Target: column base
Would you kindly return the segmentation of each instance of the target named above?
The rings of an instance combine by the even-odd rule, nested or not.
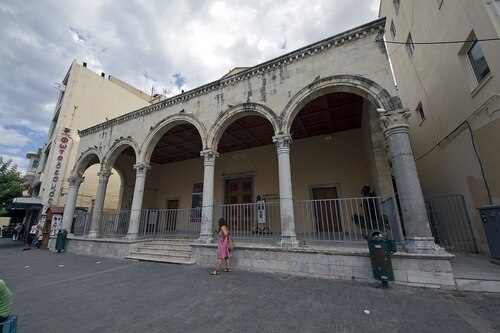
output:
[[[276,243],[278,247],[287,248],[295,248],[299,247],[300,243],[299,242],[296,238],[296,236],[282,236],[282,239]]]
[[[97,238],[99,237],[99,233],[97,232],[95,232],[91,231],[90,233],[89,231],[88,238]]]
[[[124,237],[123,238],[124,240],[133,241],[138,239],[138,234],[136,233],[129,233]]]
[[[443,248],[436,244],[433,237],[409,237],[405,239],[403,247],[408,253],[421,254],[444,254],[447,252]]]
[[[196,239],[194,243],[197,244],[210,244],[214,243],[214,239],[212,234],[200,234],[200,237],[197,239]]]

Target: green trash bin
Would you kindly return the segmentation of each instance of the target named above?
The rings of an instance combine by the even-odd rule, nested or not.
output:
[[[396,246],[394,241],[387,238],[382,232],[375,230],[370,233],[368,237],[368,244],[373,274],[373,277],[382,282],[383,287],[388,287],[388,281],[394,281],[394,274],[392,266],[392,253],[396,253]]]
[[[60,229],[57,234],[55,249],[60,253],[61,251],[65,249],[66,240],[67,236],[67,231],[63,229]]]

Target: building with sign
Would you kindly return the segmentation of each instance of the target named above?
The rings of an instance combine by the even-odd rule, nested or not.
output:
[[[500,134],[500,0],[460,1],[409,1],[381,0],[380,15],[387,17],[385,37],[397,84],[399,96],[412,115],[408,120],[410,136],[423,191],[429,209],[435,236],[445,246],[456,251],[488,254],[489,250],[478,208],[500,204]]]
[[[33,179],[29,192],[31,197],[14,199],[14,204],[17,209],[26,209],[25,220],[28,225],[36,219],[42,219],[49,207],[61,207],[65,205],[68,193],[68,184],[67,180],[77,158],[77,152],[80,140],[78,131],[89,127],[135,109],[150,105],[150,96],[111,76],[106,77],[103,72],[100,76],[88,68],[86,63],[81,64],[73,61],[63,81],[55,86],[60,91],[48,135],[43,148],[39,149],[37,153],[26,154],[30,161],[27,174]],[[88,212],[92,210],[97,184],[96,172],[89,171],[85,176],[87,184],[78,195],[76,203],[77,211]],[[118,173],[110,178],[110,195],[104,205],[104,210],[115,210],[118,204],[120,190],[123,185]]]
[[[394,262],[396,282],[401,283],[452,288],[454,283],[449,254],[435,244],[429,224],[408,134],[408,110],[397,95],[383,38],[386,21],[382,18],[291,52],[249,68],[237,68],[218,80],[128,113],[118,109],[116,117],[79,131],[79,144],[70,176],[62,224],[64,229],[71,230],[80,193],[92,166],[98,179],[93,210],[77,221],[67,243],[67,251],[88,254],[162,261],[179,262],[179,238],[189,247],[187,261],[211,265],[215,257],[214,231],[220,218],[225,220],[240,249],[234,261],[237,267],[352,279],[371,279],[371,269],[365,241],[373,230],[379,230],[401,244]],[[106,213],[104,209],[112,173],[118,173],[124,181],[115,213]],[[162,249],[168,248],[170,241],[176,240],[169,255],[178,259],[166,259]]]

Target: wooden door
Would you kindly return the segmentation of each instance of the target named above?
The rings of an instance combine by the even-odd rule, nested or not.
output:
[[[328,200],[331,199],[338,199],[337,191],[337,187],[324,187],[320,188],[314,188],[312,191],[313,196],[313,200],[319,200],[314,202],[314,213],[316,221],[316,226],[318,231],[326,232],[337,231],[341,231],[341,226],[338,221],[339,221],[338,206],[336,201]]]
[[[225,212],[225,217],[230,229],[237,230],[244,230],[248,231],[251,230],[252,220],[252,204],[251,206],[253,195],[253,179],[250,177],[246,178],[230,179],[226,180],[226,186],[225,201],[226,205]]]
[[[170,198],[167,202],[167,212],[165,222],[166,223],[165,228],[167,230],[172,231],[176,230],[177,212],[178,214],[177,210],[179,207],[179,201],[178,199],[174,199],[170,200]]]

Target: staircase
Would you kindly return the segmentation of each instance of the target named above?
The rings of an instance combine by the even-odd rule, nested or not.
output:
[[[143,261],[150,261],[168,263],[190,265],[195,263],[191,259],[191,248],[192,240],[176,239],[169,240],[165,239],[163,240],[147,240],[141,243],[137,243],[131,250],[127,259],[131,259]]]

